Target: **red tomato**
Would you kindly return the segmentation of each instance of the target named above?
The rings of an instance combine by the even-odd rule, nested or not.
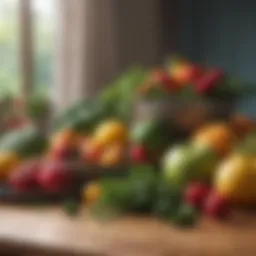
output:
[[[227,200],[226,200],[215,192],[216,191],[212,191],[208,196],[205,201],[203,210],[205,214],[213,218],[220,219],[226,217],[227,217],[230,211],[229,206]]]
[[[178,83],[173,79],[172,78],[167,72],[163,71],[156,71],[155,70],[154,75],[155,82],[160,84],[165,90],[170,91],[175,91],[180,88],[179,87]]]
[[[130,153],[131,159],[133,163],[141,163],[139,164],[147,163],[149,161],[148,156],[147,150],[141,145],[136,145],[132,147]]]
[[[191,205],[195,207],[201,207],[203,203],[209,192],[209,187],[202,183],[191,183],[187,188],[185,192],[185,201]]]
[[[209,92],[219,85],[219,84],[224,77],[224,75],[223,71],[219,70],[210,70],[196,82],[196,91],[200,94],[204,94]]]

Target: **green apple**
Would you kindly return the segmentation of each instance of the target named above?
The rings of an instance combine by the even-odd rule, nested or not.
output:
[[[216,169],[217,163],[218,165],[219,160],[218,156],[214,153],[214,151],[209,148],[205,146],[197,146],[193,145],[190,149],[191,152],[190,157],[190,167],[191,171],[193,174],[192,176],[196,179],[204,181],[209,181],[212,177]]]
[[[206,181],[211,178],[216,166],[218,159],[214,153],[210,149],[203,147],[194,146],[186,145],[178,145],[168,150],[164,156],[162,164],[164,178],[172,184],[174,185],[183,186],[188,182],[193,179]]]
[[[176,145],[167,151],[164,155],[162,165],[164,178],[171,183],[171,184],[181,186],[179,185],[185,184],[189,177],[189,169],[190,161],[189,157],[190,151],[189,147],[186,145]]]

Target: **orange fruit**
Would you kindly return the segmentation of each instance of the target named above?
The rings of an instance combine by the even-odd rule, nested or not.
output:
[[[117,165],[123,160],[124,156],[124,149],[123,145],[118,144],[115,144],[111,145],[104,150],[100,158],[99,162],[101,166],[105,167],[109,167]]]
[[[223,156],[224,156],[229,153],[232,149],[235,142],[235,136],[232,130],[227,124],[223,123],[216,123],[214,124],[210,124],[200,129],[199,130],[195,135],[193,139],[193,143],[200,145],[204,145],[208,146],[215,151],[218,155]]]
[[[64,147],[73,148],[77,146],[77,133],[71,130],[64,130],[59,132],[58,132],[54,134],[53,135],[50,140],[50,147],[52,148],[56,148]]]

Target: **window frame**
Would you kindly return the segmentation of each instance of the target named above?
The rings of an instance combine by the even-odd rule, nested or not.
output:
[[[33,30],[32,7],[32,0],[19,0],[19,17],[20,23],[19,21],[20,26],[19,31],[19,50],[20,54],[19,58],[21,82],[20,86],[21,90],[21,96],[26,104],[29,94],[34,86],[34,49],[33,36],[32,32]]]

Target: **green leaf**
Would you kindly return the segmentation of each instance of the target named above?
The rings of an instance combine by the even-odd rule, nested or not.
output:
[[[116,112],[119,117],[125,120],[129,120],[132,108],[134,98],[136,94],[136,88],[144,81],[146,77],[148,72],[144,69],[138,66],[130,68],[126,71],[119,77],[105,90],[101,93],[100,98],[103,102],[107,102],[114,107]]]

